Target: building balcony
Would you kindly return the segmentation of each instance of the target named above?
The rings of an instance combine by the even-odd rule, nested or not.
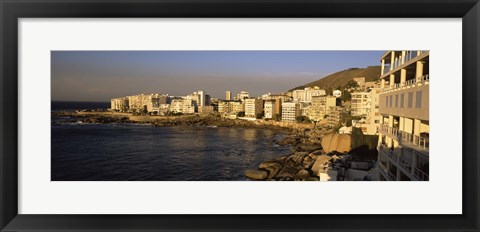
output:
[[[424,151],[428,152],[429,146],[429,138],[425,137],[418,136],[410,133],[399,130],[398,128],[390,127],[387,125],[381,124],[379,127],[380,131],[383,133],[391,136],[403,145],[407,145],[409,147],[415,148],[419,150],[420,151]]]
[[[429,51],[423,51],[419,54],[416,52],[412,52],[410,56],[406,56],[404,62],[402,63],[400,58],[393,62],[387,58],[386,62],[390,62],[384,64],[384,70],[382,74],[381,72],[381,79],[400,70],[401,69],[411,65],[418,61],[424,60],[428,59],[429,53]]]
[[[418,86],[422,86],[426,84],[429,84],[429,74],[426,74],[426,75],[416,78],[400,83],[396,83],[391,86],[388,86],[383,89],[382,89],[381,93],[385,93],[392,92],[396,91],[410,88]]]
[[[429,175],[422,171],[417,168],[414,168],[414,175],[418,180],[427,181],[429,180]]]
[[[429,175],[411,164],[411,162],[406,159],[400,154],[400,149],[393,150],[388,148],[385,144],[380,144],[378,147],[379,154],[383,154],[390,159],[391,164],[395,165],[398,168],[407,176],[412,180],[425,181],[429,181]],[[390,175],[392,175],[383,164],[379,166],[380,170],[384,172],[386,176],[390,178]],[[416,155],[423,155],[417,152]],[[415,149],[411,151],[416,152]],[[403,149],[409,149],[407,148],[400,148]],[[395,178],[392,180],[396,180],[396,177]],[[382,162],[377,162],[380,164]]]
[[[396,181],[396,176],[389,172],[385,166],[379,162],[378,169],[380,173],[386,180],[391,181]]]

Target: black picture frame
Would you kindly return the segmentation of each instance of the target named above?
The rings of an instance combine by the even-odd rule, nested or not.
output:
[[[479,77],[480,5],[477,0],[417,0],[413,1],[391,0],[368,0],[364,1],[344,0],[261,0],[257,1],[245,0],[151,0],[138,1],[130,0],[116,1],[66,0],[62,1],[52,0],[0,0],[1,70],[0,133],[0,225],[1,231],[157,231],[268,231],[441,231],[479,231],[479,154],[478,150],[479,116]],[[463,154],[463,214],[459,215],[30,215],[18,214],[17,206],[18,198],[18,147],[18,78],[18,26],[17,22],[19,18],[47,18],[53,18],[109,18],[132,17],[138,18],[149,17],[213,17],[217,18],[234,17],[244,18],[249,17],[283,17],[321,18],[325,17],[346,18],[360,17],[377,18],[462,18],[463,54],[462,78],[463,136],[462,148]]]

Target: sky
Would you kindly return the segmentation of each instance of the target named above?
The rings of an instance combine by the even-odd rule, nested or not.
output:
[[[214,98],[225,98],[225,91],[230,90],[234,95],[243,90],[248,91],[251,96],[260,96],[266,93],[281,93],[293,88],[319,79],[333,73],[350,68],[362,68],[375,65],[380,65],[380,58],[384,51],[51,51],[51,73],[52,101],[95,101],[108,102],[112,98],[145,93],[156,93],[183,96],[199,90],[203,90]]]

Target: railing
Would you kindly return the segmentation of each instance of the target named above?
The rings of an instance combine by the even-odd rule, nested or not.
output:
[[[387,172],[388,178],[390,181],[396,181],[396,176],[389,172],[389,171]]]
[[[389,72],[390,72],[390,66],[386,66],[385,64],[384,68],[384,72],[381,74],[383,75]]]
[[[385,153],[386,153],[388,157],[389,157],[393,160],[398,163],[399,161],[398,159],[399,157],[394,151],[386,147],[386,146],[382,144],[379,146],[380,150],[381,150]]]
[[[399,157],[399,163],[404,169],[405,167],[405,169],[410,171],[411,170],[411,166],[413,166],[403,157]]]
[[[394,91],[398,90],[401,88],[406,87],[410,87],[415,86],[421,84],[429,83],[429,74],[427,74],[420,77],[411,79],[401,83],[395,83],[391,86],[389,86],[385,87],[382,91],[382,93]]]
[[[389,134],[397,138],[397,140],[411,143],[413,145],[419,146],[420,148],[427,149],[429,148],[429,139],[427,138],[416,135],[403,131],[401,131],[397,128],[390,127],[387,125],[380,125],[380,129],[385,133]]]
[[[389,72],[390,72],[390,67],[393,67],[392,70],[402,65],[420,55],[421,54],[417,51],[407,51],[404,58],[404,62],[402,64],[401,57],[399,57],[390,63],[389,66],[385,65],[384,66],[384,72],[381,74],[383,75]]]
[[[378,148],[382,151],[396,163],[405,169],[410,173],[411,173],[412,167],[413,169],[414,175],[418,180],[420,180],[424,181],[429,180],[429,175],[424,172],[421,170],[415,167],[413,167],[411,163],[403,157],[397,154],[392,150],[388,148],[384,144],[380,144]],[[384,167],[384,166],[379,160],[379,166]],[[383,173],[390,174],[388,170]],[[411,150],[415,153],[417,151]],[[401,148],[404,149],[406,148]]]
[[[424,181],[428,181],[429,179],[429,175],[417,168],[414,168],[414,176],[420,180]]]
[[[387,170],[386,171],[386,167],[385,169],[380,168],[377,170],[379,170],[381,174],[382,172],[383,177],[384,175],[388,181],[396,181],[396,176],[392,174]]]

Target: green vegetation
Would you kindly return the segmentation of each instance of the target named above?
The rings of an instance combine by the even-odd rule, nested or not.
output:
[[[346,125],[348,127],[352,126],[352,120],[359,120],[362,118],[357,116],[352,116],[350,112],[342,112],[340,116],[340,129],[341,125]]]
[[[264,116],[264,112],[262,111],[261,113],[257,113],[256,115],[256,119],[262,119]]]
[[[242,111],[237,113],[237,117],[244,117],[245,116],[245,112]]]
[[[273,115],[272,119],[276,121],[281,121],[281,115],[280,114],[276,114],[274,115]]]
[[[345,90],[346,91],[342,91],[342,95],[337,99],[339,99],[343,102],[349,101],[351,100],[351,96],[350,92],[349,92]]]
[[[346,85],[345,84],[345,88],[354,88],[359,87],[358,83],[352,79],[353,80],[348,81]]]
[[[304,122],[310,122],[309,118],[305,116],[298,116],[300,117],[296,117],[296,121],[301,123]]]

